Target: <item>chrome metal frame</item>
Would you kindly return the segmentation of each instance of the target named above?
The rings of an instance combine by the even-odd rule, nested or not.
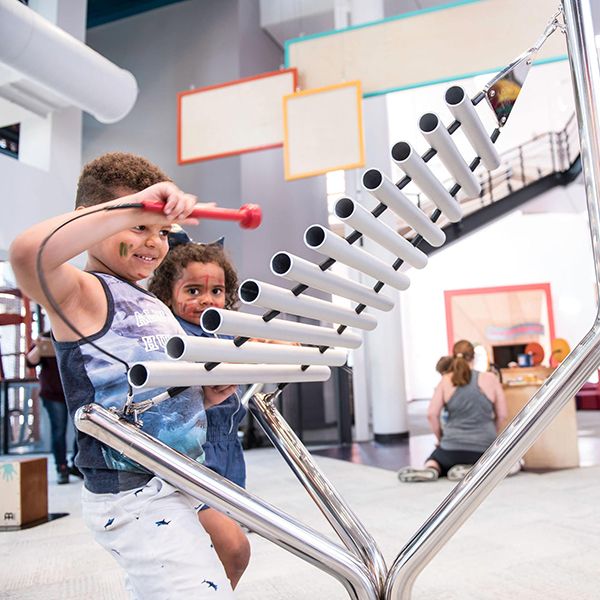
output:
[[[429,562],[506,475],[511,467],[533,443],[600,364],[600,310],[592,328],[509,425],[468,474],[454,489],[403,548],[390,569],[386,583],[384,597],[391,600],[409,600],[415,579]],[[564,0],[563,4],[570,63],[574,86],[581,142],[581,153],[591,231],[593,256],[595,264],[597,288],[600,292],[599,198],[600,172],[600,123],[598,111],[600,104],[600,69],[595,47],[590,5],[588,0]]]
[[[253,495],[190,458],[176,451],[144,432],[140,428],[97,404],[89,404],[78,409],[75,416],[75,422],[79,430],[94,437],[130,458],[175,487],[224,513],[255,532],[333,576],[342,583],[352,600],[378,600],[380,596],[370,571],[356,556],[276,507]]]
[[[359,600],[409,600],[415,579],[429,562],[506,475],[510,468],[526,451],[600,364],[600,309],[592,328],[487,451],[464,479],[453,490],[403,548],[387,573],[384,559],[373,539],[323,474],[273,404],[274,395],[259,395],[255,386],[243,397],[253,414],[335,530],[347,549],[336,544],[277,508],[256,497],[141,431],[137,426],[93,403],[78,410],[75,419],[78,428],[129,457],[188,494],[210,504],[256,532],[335,577],[344,585],[350,597]],[[574,84],[581,142],[581,153],[590,223],[597,289],[600,296],[600,119],[597,111],[600,106],[600,69],[596,52],[589,0],[564,0],[563,5],[570,63]]]
[[[337,491],[325,476],[302,443],[278,410],[274,403],[275,394],[256,394],[250,399],[248,407],[265,432],[331,525],[346,547],[364,562],[372,576],[377,589],[381,590],[385,581],[387,570],[384,558],[375,541]]]

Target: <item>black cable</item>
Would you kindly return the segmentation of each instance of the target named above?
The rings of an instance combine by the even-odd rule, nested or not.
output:
[[[126,203],[107,207],[100,208],[74,216],[57,227],[42,241],[36,255],[36,272],[40,285],[42,291],[47,300],[48,304],[57,315],[80,339],[87,343],[100,352],[123,365],[128,373],[129,367],[129,363],[97,345],[79,330],[66,316],[50,292],[49,287],[42,266],[42,261],[43,253],[50,239],[60,230],[67,225],[77,220],[90,215],[105,211],[135,208],[140,208],[144,205],[140,203]],[[130,392],[132,387],[128,383]]]

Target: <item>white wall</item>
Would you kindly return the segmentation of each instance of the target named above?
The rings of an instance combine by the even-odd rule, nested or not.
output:
[[[40,154],[46,157],[45,168],[36,167],[0,154],[0,177],[5,217],[0,220],[0,259],[5,258],[8,247],[14,237],[24,229],[51,216],[72,210],[74,203],[76,183],[81,163],[81,110],[68,108],[51,114],[45,123],[39,118],[36,123],[27,124],[24,128],[44,146],[37,149]],[[46,10],[41,14],[46,18],[55,17],[54,23],[78,39],[83,39],[85,30],[86,3],[75,0],[58,0],[52,3],[48,0],[39,5]],[[36,3],[31,1],[30,6],[35,9]],[[27,145],[28,141],[22,138],[22,143]],[[51,3],[54,10],[48,10]]]
[[[556,335],[565,338],[573,345],[583,336],[595,316],[595,305],[591,251],[582,187],[574,184],[568,189],[557,189],[527,204],[523,208],[433,255],[424,271],[410,270],[411,288],[402,294],[403,338],[408,399],[429,398],[438,378],[434,368],[437,359],[448,351],[443,290],[550,282],[554,300]],[[507,124],[503,129],[496,145],[501,153],[545,132],[561,130],[575,109],[568,62],[563,61],[533,67]],[[409,90],[388,95],[389,147],[401,140],[409,141],[421,154],[428,146],[418,130],[418,121],[424,112],[436,112],[447,125],[453,120],[444,103],[444,92],[452,85],[462,85],[472,97],[485,86],[491,75],[484,75],[464,80]],[[496,125],[492,112],[484,101],[477,106],[478,113],[490,132]],[[470,158],[474,153],[460,130],[453,137],[465,157]],[[428,164],[442,180],[449,176],[437,157]],[[403,173],[391,163],[389,169],[394,180],[400,179]],[[415,193],[420,191],[411,183],[405,191]]]
[[[284,182],[283,174],[282,149],[275,149],[177,166],[177,92],[223,82],[277,69],[283,61],[282,51],[259,27],[258,0],[192,0],[180,2],[91,29],[88,33],[88,44],[111,60],[133,72],[140,90],[137,104],[124,119],[115,125],[105,126],[86,116],[84,120],[83,162],[106,152],[118,150],[141,154],[157,164],[185,190],[198,196],[200,200],[216,202],[219,206],[236,208],[245,203],[256,203],[262,207],[264,216],[262,228],[254,231],[243,230],[233,224],[207,220],[189,231],[197,241],[209,241],[225,234],[227,248],[232,256],[241,276],[271,278],[268,262],[273,253],[282,249],[302,252],[302,228],[314,222],[326,222],[326,198],[324,177],[315,177],[293,182]]]
[[[429,398],[438,379],[434,369],[437,359],[448,351],[444,297],[445,290],[541,283],[551,283],[556,335],[566,339],[573,348],[591,326],[596,313],[595,285],[587,213],[583,210],[585,199],[583,187],[575,183],[566,188],[557,188],[523,206],[522,210],[516,211],[431,256],[427,268],[421,271],[410,269],[411,287],[402,296],[404,337],[403,342],[407,375],[408,399]],[[537,213],[524,211],[558,210],[562,212]]]

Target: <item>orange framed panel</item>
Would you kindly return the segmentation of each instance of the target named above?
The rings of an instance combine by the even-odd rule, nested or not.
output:
[[[177,94],[177,164],[185,164],[283,146],[283,131],[282,98],[295,91],[297,84],[297,69],[289,68],[183,92]]]
[[[362,91],[360,81],[352,81],[298,92],[284,97],[283,102],[284,134],[284,168],[286,181],[323,174],[329,171],[362,167],[365,163],[365,155],[362,110]]]

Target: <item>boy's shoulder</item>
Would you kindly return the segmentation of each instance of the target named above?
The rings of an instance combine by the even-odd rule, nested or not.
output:
[[[89,335],[100,329],[105,320],[108,305],[101,281],[95,275],[77,268],[77,284],[66,299],[61,303],[59,311],[47,306],[55,338],[60,341],[74,341],[79,338],[61,317],[63,315],[81,332],[85,335]],[[60,287],[60,281],[52,281],[52,288]]]

